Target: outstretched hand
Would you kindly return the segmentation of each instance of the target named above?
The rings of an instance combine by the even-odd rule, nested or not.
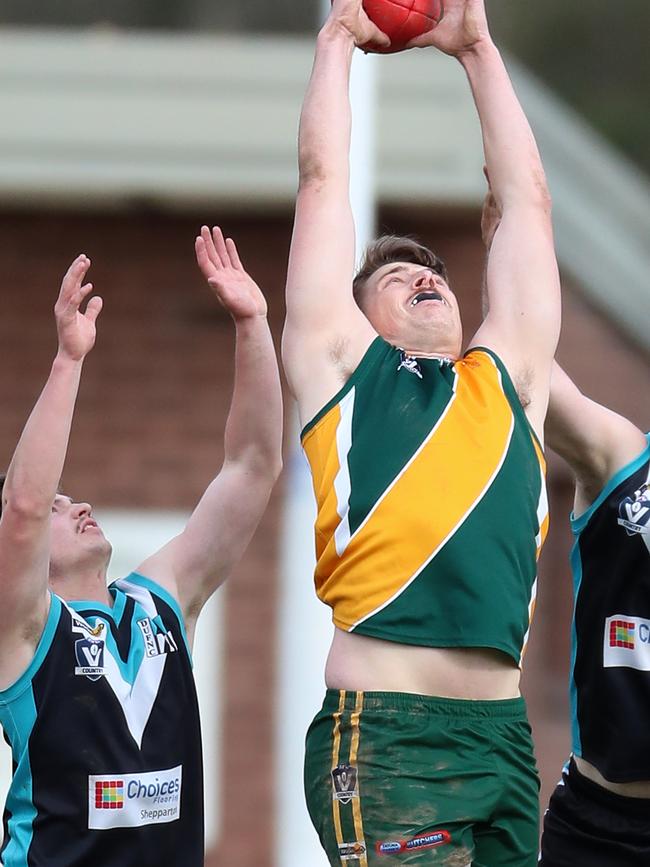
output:
[[[220,227],[213,227],[212,231],[206,226],[202,226],[200,236],[196,237],[195,246],[197,262],[210,287],[235,320],[239,320],[256,316],[265,316],[267,312],[266,301],[259,287],[244,269],[233,240],[229,238],[225,239]]]
[[[103,302],[100,296],[91,297],[87,304],[85,312],[81,312],[80,308],[85,299],[89,296],[93,288],[92,283],[82,283],[92,262],[82,253],[73,262],[63,278],[59,295],[54,308],[59,344],[59,353],[75,361],[82,360],[94,346],[96,335],[96,320],[102,308]]]
[[[382,48],[390,47],[390,38],[378,28],[370,19],[362,6],[362,0],[333,0],[331,13],[328,19],[328,24],[332,24],[341,28],[352,36],[356,46],[372,45]]]
[[[447,54],[456,56],[472,48],[480,42],[489,38],[489,32],[485,7],[485,0],[443,0],[443,17],[435,28],[415,38],[408,43],[407,48],[433,46]]]

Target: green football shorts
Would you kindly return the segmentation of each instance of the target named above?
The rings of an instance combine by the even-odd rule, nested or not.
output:
[[[397,867],[401,865],[443,865],[454,867],[534,867],[538,860],[539,782],[523,699],[476,701],[439,698],[402,693],[327,691],[323,707],[309,728],[306,745],[305,782],[308,810],[331,865],[346,867]]]

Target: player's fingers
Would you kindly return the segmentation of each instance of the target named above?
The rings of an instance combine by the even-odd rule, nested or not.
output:
[[[238,253],[236,245],[233,239],[229,238],[225,239],[225,244],[231,264],[236,268],[243,271],[245,270]]]
[[[200,235],[195,238],[195,252],[197,263],[204,276],[206,276],[213,271],[213,264],[209,257],[205,241]]]
[[[227,267],[230,265],[228,252],[223,234],[221,228],[215,225],[212,230],[212,236],[215,248],[215,249],[223,267]]]
[[[63,278],[61,286],[60,297],[69,299],[70,295],[78,290],[79,286],[90,266],[90,259],[84,254],[80,254],[70,265]]]
[[[79,309],[85,298],[89,295],[93,288],[93,283],[89,283],[77,288],[64,298],[64,305],[63,310],[69,315],[74,315]]]
[[[429,40],[430,34],[428,33],[424,33],[410,40],[406,45],[407,49],[423,47],[427,47],[431,44]]]
[[[369,29],[369,38],[366,42],[380,47],[387,48],[391,45],[391,41],[387,34],[382,31],[366,16]]]
[[[201,237],[204,243],[208,259],[212,266],[218,268],[222,267],[219,256],[215,248],[211,232],[208,226],[205,225],[201,227]]]
[[[85,316],[93,323],[95,322],[101,311],[103,306],[103,299],[99,296],[93,296],[88,303],[85,312]]]

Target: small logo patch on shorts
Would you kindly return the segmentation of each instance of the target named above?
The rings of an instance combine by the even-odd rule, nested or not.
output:
[[[357,768],[353,766],[344,764],[340,764],[331,771],[333,787],[333,800],[338,801],[344,805],[349,803],[353,797],[358,797],[357,788]]]
[[[376,852],[379,854],[392,854],[402,852],[402,841],[392,840],[394,841],[383,841],[376,844]]]
[[[447,844],[451,841],[451,836],[449,832],[445,830],[437,830],[424,834],[420,834],[407,839],[395,840],[386,840],[377,842],[375,846],[377,854],[383,855],[407,853],[413,851],[428,849]]]
[[[342,861],[349,861],[357,859],[357,860],[366,853],[366,847],[364,842],[356,841],[352,843],[340,843],[338,847],[339,849],[339,856]]]

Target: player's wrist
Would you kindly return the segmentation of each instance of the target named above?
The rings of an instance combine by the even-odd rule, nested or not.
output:
[[[64,347],[59,347],[53,362],[53,368],[60,371],[71,370],[82,366],[86,353],[80,355],[77,353],[72,353]]]
[[[338,45],[348,48],[351,53],[356,43],[355,36],[345,24],[345,23],[338,19],[330,16],[321,29],[317,38],[317,48],[321,50],[326,49],[331,46]]]
[[[261,327],[268,327],[267,311],[260,311],[254,313],[242,315],[240,314],[236,315],[231,313],[236,328],[238,332],[242,332],[255,330]]]
[[[500,53],[496,45],[489,34],[486,33],[475,42],[468,46],[458,49],[454,54],[457,60],[464,66],[467,71],[471,66],[489,62],[496,57],[500,58]]]

